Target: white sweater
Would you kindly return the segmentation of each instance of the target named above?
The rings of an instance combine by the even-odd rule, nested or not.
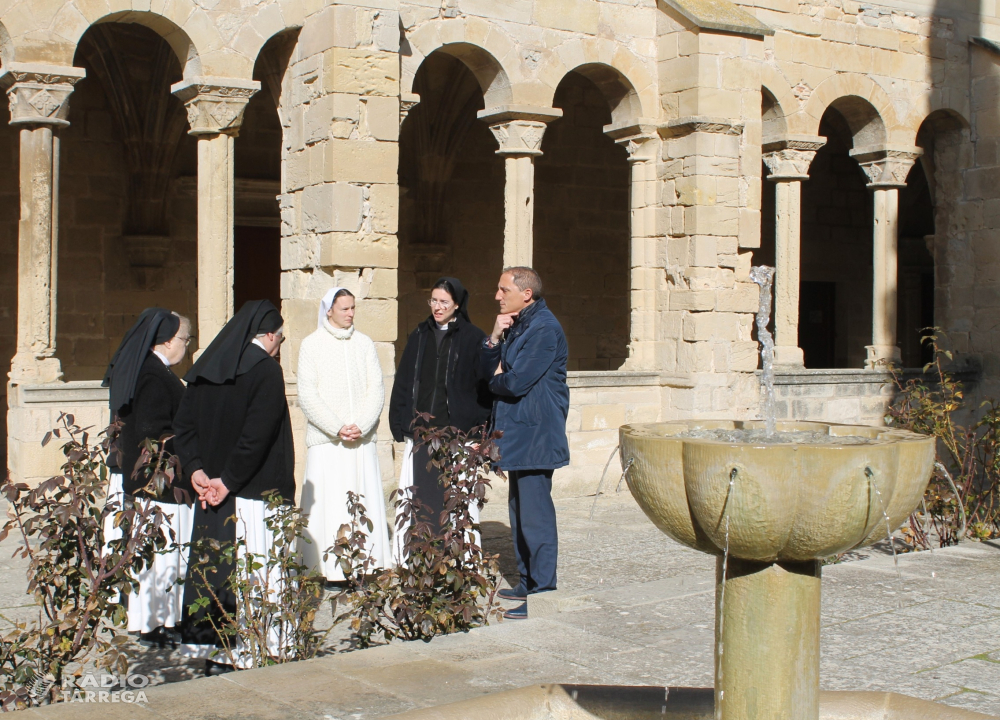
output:
[[[351,327],[345,330],[337,328],[324,319],[323,326],[304,339],[300,347],[297,372],[298,402],[307,420],[306,447],[327,443],[341,443],[338,433],[343,426],[356,424],[362,432],[360,443],[373,442],[385,397],[382,373],[373,340]]]

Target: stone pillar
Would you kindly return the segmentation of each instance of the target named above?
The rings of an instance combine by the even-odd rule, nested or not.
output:
[[[798,345],[801,238],[801,182],[808,179],[808,170],[817,150],[825,144],[826,137],[796,137],[765,143],[763,159],[769,171],[768,180],[775,182],[776,217],[775,230],[775,366],[804,368],[803,351]]]
[[[531,266],[533,260],[534,158],[542,154],[540,146],[547,123],[562,116],[562,111],[557,109],[516,106],[504,106],[480,111],[477,116],[489,125],[499,145],[497,154],[504,157],[506,177],[504,202],[505,208],[504,250],[503,261],[504,267],[517,266]]]
[[[56,314],[59,152],[58,129],[69,125],[69,98],[76,83],[86,75],[82,68],[11,63],[0,76],[0,84],[7,90],[11,115],[10,124],[20,128],[20,216],[18,236],[18,276],[17,349],[11,365],[10,378],[14,384],[56,382],[62,375],[60,363],[56,356]]]
[[[723,558],[717,558],[716,585],[715,717],[721,720],[787,719],[819,720],[818,700],[820,655],[821,564],[817,561],[771,563],[747,561],[729,557],[723,581]]]
[[[914,162],[923,152],[919,147],[859,147],[849,152],[859,163],[870,181],[868,187],[874,191],[873,234],[873,284],[872,345],[866,346],[867,352],[866,368],[871,369],[901,362],[901,353],[897,344],[898,270],[898,189],[905,186],[908,173]]]
[[[260,89],[260,82],[225,78],[196,78],[173,85],[172,91],[186,106],[190,128],[189,133],[198,137],[198,190],[197,213],[198,253],[198,342],[200,351],[206,347],[233,314],[234,249],[234,179],[233,150],[246,106],[251,96]]]
[[[660,143],[655,121],[641,121],[623,126],[605,126],[605,133],[626,149],[631,171],[630,200],[630,333],[629,356],[622,370],[657,369],[657,309],[656,294],[663,271],[659,250],[662,244],[657,236],[656,223],[657,189],[656,164]]]

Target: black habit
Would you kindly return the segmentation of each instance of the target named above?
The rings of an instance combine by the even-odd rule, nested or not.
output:
[[[173,419],[178,410],[184,391],[184,384],[154,352],[148,352],[139,373],[132,403],[121,408],[118,415],[123,425],[117,442],[122,454],[123,486],[125,494],[133,495],[145,484],[145,480],[133,477],[141,452],[141,445],[148,438],[157,440],[172,432]],[[167,492],[164,497],[154,498],[160,502],[175,504],[176,500],[172,492]],[[175,480],[174,487],[184,488],[190,492],[190,486],[179,477]],[[168,441],[165,448],[169,452],[175,452],[172,441]]]
[[[227,520],[235,515],[237,498],[263,502],[264,493],[275,490],[288,503],[294,502],[295,493],[293,440],[282,369],[279,362],[252,341],[257,333],[277,331],[281,326],[281,317],[269,301],[253,301],[246,304],[218,335],[186,377],[189,382],[174,422],[175,443],[186,477],[201,469],[210,478],[220,478],[230,492],[219,506],[203,509],[197,503],[191,540],[210,539],[233,543],[236,538],[236,523]],[[183,631],[184,642],[199,645],[218,645],[220,640],[202,613],[188,618]],[[234,613],[236,599],[224,586],[234,567],[215,561],[218,572],[208,578],[224,604]],[[199,595],[198,581],[190,577],[185,586],[184,605],[187,609]]]
[[[464,432],[487,423],[492,409],[492,397],[487,387],[488,378],[483,377],[479,353],[485,334],[468,320],[464,310],[468,295],[458,282],[450,279],[464,296],[465,302],[458,298],[460,309],[441,337],[436,336],[441,332],[433,316],[420,323],[408,338],[394,381],[389,410],[390,429],[397,443],[414,436],[412,424],[417,413],[430,413],[433,417],[426,425],[433,428],[453,426]],[[421,519],[428,521],[436,533],[443,508],[443,491],[437,469],[428,467],[430,460],[429,447],[415,443],[413,450],[413,497],[425,507]]]

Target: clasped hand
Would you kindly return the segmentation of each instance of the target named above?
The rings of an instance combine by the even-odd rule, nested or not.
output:
[[[196,470],[191,477],[192,484],[198,496],[198,500],[201,504],[202,509],[207,509],[207,505],[216,506],[221,504],[229,494],[229,490],[223,483],[220,478],[209,478],[207,474],[201,470]]]
[[[345,425],[339,430],[338,434],[341,439],[348,442],[356,441],[361,438],[362,433],[359,427],[355,424]]]

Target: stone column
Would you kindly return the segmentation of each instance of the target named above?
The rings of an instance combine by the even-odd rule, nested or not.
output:
[[[542,154],[540,146],[547,123],[562,116],[562,111],[558,109],[515,106],[504,106],[480,111],[477,116],[489,125],[499,145],[497,154],[504,157],[506,174],[505,193],[504,267],[517,266],[531,266],[533,259],[534,167],[534,158]]]
[[[58,129],[69,125],[69,98],[76,83],[86,75],[82,68],[11,63],[0,76],[0,84],[7,90],[11,115],[10,124],[20,128],[20,215],[18,241],[17,349],[11,365],[10,378],[13,383],[40,383],[58,381],[62,375],[60,363],[56,356],[56,315],[59,153]]]
[[[804,368],[803,351],[798,345],[801,238],[801,182],[808,179],[808,170],[817,150],[825,144],[826,137],[794,137],[764,144],[763,159],[769,171],[768,180],[775,182],[776,217],[775,226],[775,366]]]
[[[873,369],[892,363],[898,365],[901,361],[901,353],[897,343],[898,273],[898,189],[906,185],[906,177],[914,162],[923,152],[919,147],[859,147],[849,152],[859,163],[870,181],[868,187],[874,191],[873,234],[873,276],[872,345],[866,346],[867,352],[866,368]]]
[[[660,144],[655,121],[641,121],[623,126],[606,126],[604,132],[627,150],[631,173],[630,196],[630,333],[629,356],[623,370],[655,369],[657,365],[656,346],[658,317],[656,295],[658,280],[663,271],[656,228],[657,187],[656,165]]]
[[[190,128],[189,133],[198,137],[198,184],[197,217],[198,253],[198,346],[203,351],[233,314],[234,249],[234,179],[233,150],[246,106],[251,96],[260,89],[260,82],[225,78],[196,78],[173,85],[172,91],[186,106]]]

